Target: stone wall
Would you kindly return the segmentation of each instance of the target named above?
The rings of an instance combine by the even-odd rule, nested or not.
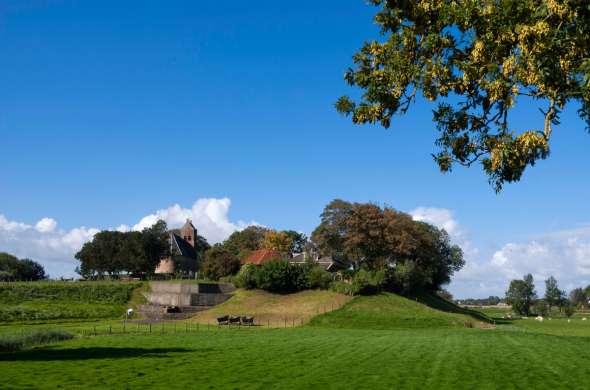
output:
[[[234,286],[225,284],[195,283],[150,282],[150,292],[144,294],[151,305],[173,306],[213,306],[223,302],[231,297],[230,293],[234,290]]]

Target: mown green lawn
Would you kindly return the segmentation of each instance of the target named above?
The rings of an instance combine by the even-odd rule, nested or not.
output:
[[[77,339],[14,353],[0,353],[1,389],[143,389],[150,388],[177,389],[268,389],[327,389],[588,389],[590,381],[590,321],[557,319],[540,323],[532,319],[511,321],[492,329],[465,328],[465,322],[477,324],[481,317],[473,318],[462,312],[444,312],[435,309],[437,302],[429,302],[429,306],[391,294],[382,294],[377,296],[355,298],[340,309],[315,318],[307,326],[284,329],[208,327],[190,322],[167,324],[162,334],[161,324],[153,325],[151,334],[145,324],[139,327],[140,334],[116,334],[122,331],[120,322],[85,322],[53,325],[79,334]],[[52,324],[23,326],[28,330]],[[14,332],[20,328],[15,324],[5,327]],[[138,332],[134,325],[128,325],[127,332]],[[99,336],[92,335],[95,325]]]
[[[580,389],[587,388],[590,376],[590,339],[582,337],[562,337],[510,331],[474,329],[358,330],[306,327],[291,329],[258,330],[236,329],[230,331],[168,334],[101,336],[80,339],[17,353],[0,355],[0,370],[3,374],[2,386],[13,389],[76,388],[134,388],[380,388],[449,389],[519,389],[559,388]]]

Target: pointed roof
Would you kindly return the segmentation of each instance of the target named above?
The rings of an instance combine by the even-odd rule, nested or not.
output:
[[[268,262],[276,260],[280,260],[284,258],[284,256],[281,252],[273,250],[267,249],[261,249],[252,252],[249,256],[242,260],[242,265],[249,264],[261,265]]]
[[[196,258],[197,254],[194,247],[187,242],[182,238],[176,234],[172,233],[171,235],[173,245],[175,245],[179,252],[181,256],[183,256],[191,258]]]

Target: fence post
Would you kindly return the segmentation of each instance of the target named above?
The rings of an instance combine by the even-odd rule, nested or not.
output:
[[[112,334],[112,325],[109,325],[109,334]]]
[[[285,317],[284,321],[285,329],[287,326],[287,320]]]
[[[149,323],[149,332],[151,335],[152,331],[152,325],[153,324]]]

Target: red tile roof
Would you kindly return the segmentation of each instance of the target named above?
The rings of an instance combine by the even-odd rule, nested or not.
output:
[[[280,252],[273,250],[266,249],[257,250],[252,252],[249,256],[242,260],[242,264],[251,264],[260,265],[264,264],[273,260],[279,260],[284,258],[284,255]]]

